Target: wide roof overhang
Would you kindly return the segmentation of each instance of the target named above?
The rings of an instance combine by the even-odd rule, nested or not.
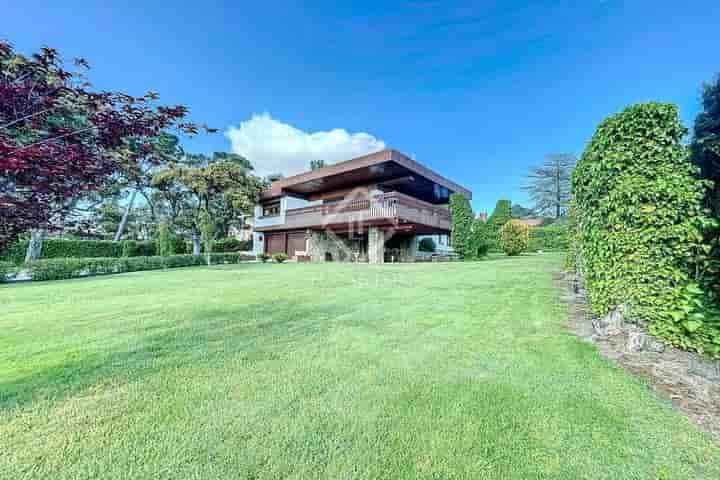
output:
[[[375,184],[382,188],[397,191],[436,204],[447,203],[450,193],[460,193],[471,199],[472,195],[469,190],[442,176],[395,150],[386,149],[378,152],[328,166],[273,182],[270,189],[263,191],[260,196],[261,200],[269,200],[284,195],[292,195],[305,198],[311,195],[338,190],[347,189],[362,185]]]

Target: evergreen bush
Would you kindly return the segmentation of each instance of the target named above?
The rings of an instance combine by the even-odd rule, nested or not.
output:
[[[450,197],[449,209],[450,209],[452,221],[451,226],[451,244],[455,252],[462,257],[465,255],[465,249],[470,238],[473,222],[473,212],[469,200],[464,195],[457,193],[453,193]]]
[[[436,251],[436,245],[434,240],[430,237],[426,237],[421,239],[418,246],[418,250],[422,252],[429,252],[431,253]]]

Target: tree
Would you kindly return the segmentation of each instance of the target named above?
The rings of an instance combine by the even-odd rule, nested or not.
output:
[[[525,207],[519,204],[513,204],[511,208],[511,214],[512,218],[524,218],[534,216],[535,214],[533,209]]]
[[[264,186],[262,180],[252,174],[238,162],[222,160],[208,160],[204,166],[202,162],[196,162],[197,166],[190,166],[182,164],[173,164],[156,175],[153,180],[153,185],[157,188],[156,197],[163,215],[177,233],[189,237],[193,242],[193,254],[200,254],[201,238],[212,240],[220,234],[226,234],[228,229],[242,221],[243,215],[249,215],[254,207],[255,200],[259,192]],[[207,222],[212,221],[212,233],[208,233]]]
[[[570,200],[572,172],[577,161],[573,154],[551,154],[547,156],[543,165],[530,168],[532,172],[528,175],[530,183],[523,188],[529,192],[529,196],[534,203],[534,209],[538,214],[552,216],[557,219],[565,215],[569,207]]]
[[[450,196],[449,203],[449,208],[452,216],[451,233],[451,241],[453,249],[462,257],[465,253],[466,246],[470,237],[473,220],[473,212],[469,201],[467,197],[458,193],[454,193]]]
[[[326,164],[324,160],[318,159],[320,160],[312,160],[310,163],[310,170],[316,170],[320,168],[322,168],[326,166]]]
[[[700,167],[702,177],[713,181],[714,185],[709,194],[709,203],[716,216],[720,216],[720,73],[712,81],[704,84],[702,88],[702,104],[703,110],[696,116],[691,147],[691,157],[693,162]]]
[[[490,248],[496,248],[499,246],[500,236],[500,230],[512,217],[512,209],[510,200],[503,200],[501,199],[496,202],[495,208],[485,224],[485,234],[490,244]]]
[[[138,161],[138,150],[144,152],[161,132],[171,129],[190,134],[198,133],[198,126],[183,121],[189,112],[185,106],[154,106],[158,96],[153,92],[137,97],[115,92],[93,91],[83,72],[66,70],[57,50],[46,47],[29,58],[18,54],[9,42],[0,41],[0,219],[0,249],[24,232],[56,228],[84,196],[108,186],[124,166]],[[87,61],[75,58],[76,68],[88,69]]]

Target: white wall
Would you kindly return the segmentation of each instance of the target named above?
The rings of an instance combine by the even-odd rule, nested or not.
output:
[[[262,205],[256,204],[254,212],[254,228],[274,226],[285,224],[286,220],[286,211],[289,209],[303,208],[304,207],[322,204],[322,200],[310,201],[290,196],[282,196],[280,199],[280,215],[273,217],[262,218]],[[261,232],[253,232],[253,251],[256,255],[264,252],[264,239],[265,235]]]

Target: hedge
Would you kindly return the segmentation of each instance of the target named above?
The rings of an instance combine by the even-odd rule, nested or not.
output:
[[[47,259],[39,260],[30,265],[30,275],[32,280],[39,281],[68,279],[91,275],[98,275],[182,267],[206,265],[206,256],[202,255],[184,255],[157,256],[118,258],[111,257]],[[255,259],[255,257],[236,253],[222,253],[218,254],[211,254],[211,264],[233,264]]]
[[[212,252],[227,252],[250,251],[252,250],[252,241],[243,241],[233,238],[224,238],[226,239],[214,240],[213,245]]]
[[[123,257],[123,242],[114,242],[106,240],[78,240],[50,238],[43,242],[42,259],[63,258],[84,258],[107,257]],[[13,244],[0,256],[0,260],[9,261],[19,265],[24,262],[29,240],[22,240]],[[150,241],[133,242],[135,246],[133,256],[155,256],[156,250],[154,242]]]
[[[669,104],[649,103],[634,106],[601,122],[573,173],[572,232],[571,259],[584,279],[592,312],[602,316],[621,305],[628,307],[627,318],[646,324],[650,332],[676,346],[720,357],[720,313],[703,288],[703,279],[711,266],[710,247],[704,240],[705,232],[715,224],[702,205],[707,183],[696,178],[697,170],[688,160],[688,151],[681,141],[686,132],[679,119],[677,106]]]
[[[569,243],[568,225],[557,225],[553,224],[545,227],[531,227],[529,231],[529,240],[528,251],[535,251],[542,250],[545,251],[566,251]]]
[[[16,272],[16,267],[13,263],[0,261],[0,283],[7,281],[7,275]]]

